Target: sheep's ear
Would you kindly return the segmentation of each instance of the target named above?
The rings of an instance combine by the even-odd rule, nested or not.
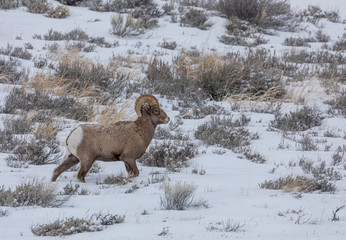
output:
[[[143,105],[142,103],[141,110],[141,115],[145,114],[143,113],[150,114],[150,105],[148,103],[144,103]]]

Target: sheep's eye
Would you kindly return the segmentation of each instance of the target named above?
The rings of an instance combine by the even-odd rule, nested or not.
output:
[[[153,113],[156,115],[159,115],[160,113],[159,109],[153,109]]]

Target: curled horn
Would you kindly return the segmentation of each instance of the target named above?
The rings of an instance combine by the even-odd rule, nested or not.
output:
[[[151,106],[155,105],[159,105],[158,100],[153,96],[149,94],[146,94],[141,96],[136,100],[135,105],[135,110],[138,116],[140,117],[141,115],[141,107],[144,103],[148,103]]]

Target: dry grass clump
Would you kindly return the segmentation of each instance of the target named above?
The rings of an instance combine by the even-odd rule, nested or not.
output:
[[[23,6],[27,7],[28,11],[31,13],[41,14],[46,12],[49,6],[49,3],[48,5],[47,0],[22,0],[22,2]]]
[[[202,56],[198,54],[193,55],[189,53],[184,52],[176,58],[172,67],[164,62],[154,59],[149,63],[147,74],[149,88],[155,89],[155,92],[174,98],[178,97],[190,102],[196,102],[208,98],[218,101],[222,100],[232,95],[241,99],[253,98],[254,100],[264,98],[263,100],[271,100],[281,98],[285,93],[282,81],[282,74],[290,76],[297,73],[296,68],[281,63],[279,59],[264,50],[260,50],[254,51],[250,50],[246,56],[234,54],[224,57],[213,55],[206,55]]]
[[[52,18],[56,18],[60,19],[68,17],[70,15],[69,10],[69,9],[63,6],[59,6],[55,7],[48,7],[48,8],[45,13],[45,16],[48,17]]]
[[[119,175],[112,175],[107,177],[102,181],[104,182],[97,182],[97,184],[102,184],[115,185],[113,184],[121,186],[125,185],[131,181],[131,180],[122,173],[117,174]]]
[[[346,33],[344,33],[342,37],[337,41],[333,44],[332,49],[334,51],[345,51],[346,49]]]
[[[101,231],[110,225],[118,224],[124,222],[125,216],[116,215],[110,214],[105,214],[101,212],[91,215],[90,217],[82,218],[78,218],[72,217],[61,220],[59,219],[52,223],[44,224],[38,224],[31,227],[32,233],[37,236],[65,236],[83,232],[90,232]]]
[[[170,171],[174,171],[175,172],[187,166],[187,161],[193,158],[197,153],[197,147],[192,143],[188,141],[164,141],[162,142],[157,142],[149,147],[148,151],[138,160],[141,163],[146,166],[157,167],[164,167]]]
[[[178,182],[171,186],[168,182],[164,182],[162,186],[164,191],[164,196],[160,198],[160,202],[162,209],[167,210],[184,210],[190,207],[197,207],[201,206],[208,207],[207,202],[206,200],[201,199],[195,202],[194,195],[195,192],[198,186],[193,183],[182,182]]]
[[[207,228],[208,231],[226,232],[238,232],[243,231],[242,229],[244,226],[244,224],[239,224],[241,223],[233,221],[230,219],[228,219],[225,221],[218,222],[214,225],[210,224]]]
[[[290,112],[289,114],[285,114],[283,115],[279,112],[278,111],[275,115],[275,119],[270,123],[270,127],[276,128],[285,131],[304,131],[310,128],[321,125],[323,118],[320,111],[315,108],[307,107],[309,106],[305,106],[299,110],[295,112]]]
[[[280,178],[276,180],[272,180],[266,181],[258,185],[262,188],[268,189],[277,190],[281,189],[286,192],[290,192],[294,191],[303,192],[307,193],[317,191],[334,193],[336,189],[335,184],[330,182],[329,181],[325,179],[309,178],[305,176],[297,176],[295,177],[289,176],[285,177],[280,177]]]
[[[41,181],[36,180],[32,180],[22,184],[18,185],[12,190],[11,188],[5,189],[5,186],[0,187],[0,206],[18,207],[25,206],[31,206],[54,207],[58,207],[65,203],[68,198],[59,196],[57,192],[56,185],[49,183],[45,183]]]
[[[231,118],[211,117],[209,121],[208,121],[203,124],[199,125],[195,133],[195,138],[202,140],[205,144],[210,145],[215,145],[229,149],[237,151],[242,148],[249,145],[251,140],[259,138],[256,134],[250,133],[245,127],[250,120],[243,115],[240,119],[234,120]]]

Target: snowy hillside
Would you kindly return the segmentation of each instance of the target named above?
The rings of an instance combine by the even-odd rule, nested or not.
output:
[[[0,1],[0,238],[5,240],[26,239],[225,239],[346,239],[346,0],[304,0],[274,1],[252,0],[269,4],[252,16],[251,8],[236,17],[236,8],[227,4],[241,0],[201,1],[197,0],[47,1],[36,0]],[[77,180],[78,165],[62,173],[55,183],[51,181],[53,171],[64,159],[66,138],[76,126],[87,123],[106,124],[123,120],[135,120],[134,102],[141,94],[153,94],[172,121],[159,125],[146,153],[137,161],[140,176],[129,179],[123,162],[94,162],[83,184]],[[76,2],[76,6],[62,4]]]

